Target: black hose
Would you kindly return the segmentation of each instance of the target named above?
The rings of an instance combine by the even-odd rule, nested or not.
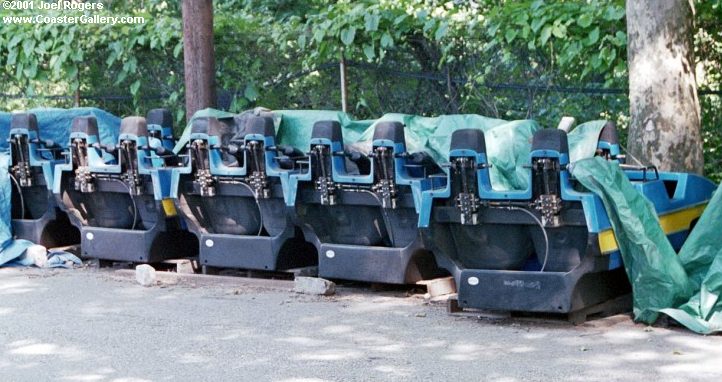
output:
[[[549,241],[547,233],[545,228],[540,220],[530,211],[524,208],[513,206],[507,206],[506,208],[513,210],[518,210],[522,211],[526,213],[534,219],[541,229],[545,240],[545,249],[544,260],[541,268],[539,272],[544,272],[547,263],[549,250]]]
[[[264,227],[263,224],[263,215],[257,193],[247,184],[243,182],[238,182],[241,184],[247,187],[254,196],[254,200],[256,201],[257,206],[259,210],[260,225],[259,230],[256,236],[261,236],[262,231]]]
[[[383,204],[379,197],[373,192],[368,190],[362,189],[358,189],[357,192],[365,192],[371,194],[377,201],[381,207],[382,215],[384,219],[384,223],[386,227],[387,234],[389,235],[390,247],[394,247],[395,243],[395,239],[393,233],[393,229],[390,223],[390,219],[387,212],[387,209],[382,206]]]
[[[24,219],[25,217],[25,212],[24,199],[21,186],[13,174],[9,173],[8,174],[13,181],[17,189],[20,198],[21,208],[21,215],[20,219]]]
[[[129,196],[132,202],[134,211],[133,216],[133,221],[132,225],[131,230],[135,230],[135,229],[137,222],[137,216],[139,211],[138,210],[136,202],[130,188],[126,183],[119,179],[111,178],[106,178],[111,180],[116,181],[122,184],[127,188]]]

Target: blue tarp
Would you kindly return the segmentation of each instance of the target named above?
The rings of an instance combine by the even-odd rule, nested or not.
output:
[[[11,117],[11,113],[4,112],[0,112],[0,132],[2,139],[0,139],[0,148],[6,148],[8,144],[7,143],[5,138],[7,137],[9,130],[10,123]]]
[[[11,218],[11,184],[8,170],[11,160],[10,155],[6,153],[0,153],[0,248],[0,266],[14,261],[23,255],[25,251],[32,243],[26,240],[13,240]]]
[[[58,108],[41,108],[31,109],[26,112],[36,114],[41,139],[47,140],[51,140],[60,145],[66,147],[69,141],[70,128],[74,117],[93,115],[97,119],[101,142],[105,144],[116,143],[121,119],[103,110],[96,108],[83,107],[83,108],[62,109]],[[0,113],[0,149],[5,149],[9,146],[6,140],[9,134],[11,113]]]
[[[32,265],[32,260],[24,256],[25,250],[34,243],[25,240],[13,240],[11,218],[11,190],[12,186],[8,172],[11,160],[9,153],[7,139],[10,127],[11,113],[0,113],[0,166],[0,266],[7,265]],[[28,112],[36,115],[41,139],[50,140],[64,147],[68,146],[71,123],[75,117],[92,115],[97,119],[101,142],[106,143],[116,143],[121,119],[99,108],[77,108],[69,109],[47,108],[29,110]],[[62,253],[60,259],[65,259],[75,262],[77,258],[69,254]]]

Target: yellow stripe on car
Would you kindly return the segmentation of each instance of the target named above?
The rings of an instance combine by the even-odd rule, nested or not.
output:
[[[162,200],[162,205],[164,212],[167,217],[173,217],[177,216],[177,211],[174,204],[173,199],[167,198]]]
[[[668,235],[684,231],[689,229],[692,222],[702,214],[707,204],[705,203],[693,207],[669,213],[659,216],[660,224],[664,232]],[[605,254],[613,252],[619,249],[614,233],[612,229],[608,229],[598,233],[598,240],[601,253]]]

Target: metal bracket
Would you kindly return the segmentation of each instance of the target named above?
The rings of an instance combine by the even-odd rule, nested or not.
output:
[[[137,170],[129,170],[122,175],[121,176],[121,180],[128,185],[130,195],[138,195],[142,194],[142,186],[140,178]]]
[[[383,209],[384,208],[390,208],[395,209],[397,206],[397,199],[396,201],[397,192],[395,183],[393,163],[394,157],[392,150],[386,147],[377,147],[371,156],[375,158],[379,165],[376,171],[380,171],[379,181],[372,186],[372,191],[379,194]]]
[[[214,179],[210,172],[210,170],[206,169],[200,169],[196,171],[196,177],[195,181],[199,186],[201,196],[206,197],[212,197],[216,195],[216,190],[214,186]]]
[[[18,182],[21,187],[30,187],[33,185],[29,162],[29,146],[27,136],[18,134],[9,140],[14,154],[13,159],[18,162],[9,169]]]
[[[81,166],[75,169],[75,175],[74,184],[75,190],[79,191],[83,193],[88,193],[93,192],[96,190],[94,182],[94,176],[90,171],[88,166]]]
[[[311,154],[315,155],[320,173],[314,183],[316,191],[320,192],[320,200],[322,205],[335,205],[337,202],[335,192],[337,188],[331,176],[329,176],[329,170],[326,166],[326,159],[329,155],[329,148],[324,145],[314,145]]]
[[[138,195],[142,194],[142,183],[138,171],[136,167],[137,163],[137,149],[135,141],[125,140],[121,143],[122,151],[118,151],[119,158],[125,152],[127,155],[125,169],[125,173],[121,175],[121,179],[128,187],[130,195]]]
[[[542,218],[542,224],[545,226],[559,226],[560,224],[559,214],[562,209],[562,200],[557,195],[551,194],[541,194],[535,202],[535,208],[541,212]]]
[[[264,171],[254,171],[249,177],[248,183],[253,189],[257,198],[263,198],[265,199],[270,198],[271,195],[266,174]]]
[[[465,157],[461,157],[454,159],[452,166],[455,175],[458,176],[461,182],[461,189],[455,199],[456,206],[460,211],[461,225],[471,225],[478,224],[478,211],[480,204],[480,200],[477,196],[474,186],[474,182],[469,180],[469,176],[474,174],[475,170],[482,168],[483,164],[479,165],[469,158]]]

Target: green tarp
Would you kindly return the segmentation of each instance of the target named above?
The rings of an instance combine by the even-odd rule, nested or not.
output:
[[[304,151],[308,149],[308,145],[311,137],[312,128],[315,122],[327,120],[339,121],[342,127],[345,142],[356,142],[360,136],[373,121],[356,121],[348,114],[340,111],[316,110],[284,110],[272,111],[262,108],[258,108],[246,111],[240,114],[236,114],[209,108],[196,112],[185,128],[174,150],[177,154],[188,142],[192,123],[196,118],[213,117],[220,119],[229,118],[239,115],[249,115],[269,112],[273,114],[277,143],[281,145],[288,145]]]
[[[194,120],[198,118],[211,117],[220,119],[225,118],[231,118],[236,115],[232,113],[214,109],[210,108],[200,110],[195,113],[184,129],[181,136],[178,140],[174,149],[174,151],[176,154],[180,152],[187,143],[188,143],[191,131],[191,127]]]
[[[282,145],[290,145],[303,151],[307,151],[311,137],[312,128],[315,123],[319,121],[329,120],[338,121],[342,127],[344,143],[350,143],[357,142],[366,129],[374,122],[370,120],[353,120],[352,116],[346,113],[339,111],[331,111],[323,110],[319,111],[307,110],[273,110],[274,122],[276,127],[278,143]]]
[[[405,134],[408,152],[426,151],[438,163],[448,162],[448,156],[452,133],[460,129],[478,129],[484,131],[487,151],[487,157],[492,166],[490,170],[491,183],[493,188],[501,191],[517,189],[525,189],[529,183],[528,171],[522,166],[528,162],[532,135],[541,127],[534,121],[530,120],[508,121],[470,114],[429,117],[393,113],[384,115],[367,129],[359,138],[359,142],[365,151],[369,151],[375,125],[383,121],[399,121],[406,125]]]
[[[345,143],[362,152],[369,152],[375,126],[382,121],[398,121],[404,123],[407,150],[411,152],[425,151],[438,163],[447,162],[452,132],[457,130],[472,128],[484,131],[487,149],[487,156],[492,166],[490,170],[491,185],[499,191],[526,189],[529,183],[528,171],[524,166],[529,160],[532,136],[541,127],[533,120],[508,121],[470,114],[429,117],[394,113],[386,114],[377,120],[354,121],[348,114],[336,111],[281,110],[273,112],[276,122],[279,143],[293,146],[303,150],[307,149],[311,128],[315,122],[325,120],[337,120],[342,124]],[[588,122],[580,125],[569,134],[570,150],[570,159],[575,160],[593,156],[596,150],[598,137],[606,121],[601,120]]]
[[[722,187],[718,188],[681,250],[676,254],[660,226],[654,207],[634,187],[617,164],[597,157],[578,161],[573,166],[573,175],[586,187],[602,198],[614,231],[633,290],[635,319],[650,324],[656,320],[660,312],[668,315],[695,332],[705,334],[722,331],[722,301],[718,298],[722,292],[722,246],[718,243],[722,229]]]
[[[594,157],[598,144],[598,139],[604,126],[608,122],[605,120],[596,120],[584,123],[577,126],[571,131],[568,133],[568,137],[570,161],[572,163],[582,159]]]
[[[491,181],[494,188],[500,190],[525,189],[529,183],[528,171],[522,166],[527,163],[533,133],[540,128],[536,122],[531,120],[507,121],[476,115],[448,115],[436,117],[425,117],[403,114],[386,114],[376,121],[368,120],[354,120],[349,114],[338,111],[294,110],[272,111],[277,132],[278,144],[294,146],[303,151],[307,151],[313,125],[316,121],[335,120],[341,123],[345,143],[362,152],[369,152],[375,125],[381,121],[400,121],[406,125],[405,132],[407,148],[410,152],[426,151],[439,163],[447,162],[452,131],[465,128],[476,128],[484,131],[487,143],[488,157],[491,163]],[[235,114],[212,109],[204,109],[196,113],[186,127],[175,149],[178,153],[187,142],[192,121],[197,118],[204,117],[229,118]],[[259,108],[245,113],[258,113],[269,110]]]
[[[722,330],[722,303],[719,298],[722,288],[722,249],[718,243],[722,225],[722,187],[718,190],[680,252],[676,254],[660,225],[653,205],[636,190],[617,163],[594,157],[599,135],[606,121],[601,120],[580,124],[568,134],[573,175],[587,188],[598,195],[603,201],[616,236],[628,275],[634,291],[634,319],[648,323],[655,322],[660,312],[667,314],[695,332],[708,333]],[[436,117],[425,117],[403,114],[387,114],[375,121],[354,121],[348,114],[337,111],[302,111],[282,110],[273,112],[279,143],[307,150],[313,123],[322,120],[337,120],[342,124],[345,143],[361,151],[369,151],[374,129],[379,121],[399,121],[405,124],[407,148],[410,152],[427,151],[438,163],[446,162],[452,133],[457,129],[474,128],[485,131],[488,159],[492,165],[490,173],[493,187],[499,190],[525,189],[529,183],[528,172],[524,165],[528,164],[532,137],[539,125],[532,120],[508,121],[475,115],[448,115]],[[194,118],[202,116],[230,117],[234,114],[209,109],[197,113]],[[185,144],[190,129],[187,127],[177,149]]]

